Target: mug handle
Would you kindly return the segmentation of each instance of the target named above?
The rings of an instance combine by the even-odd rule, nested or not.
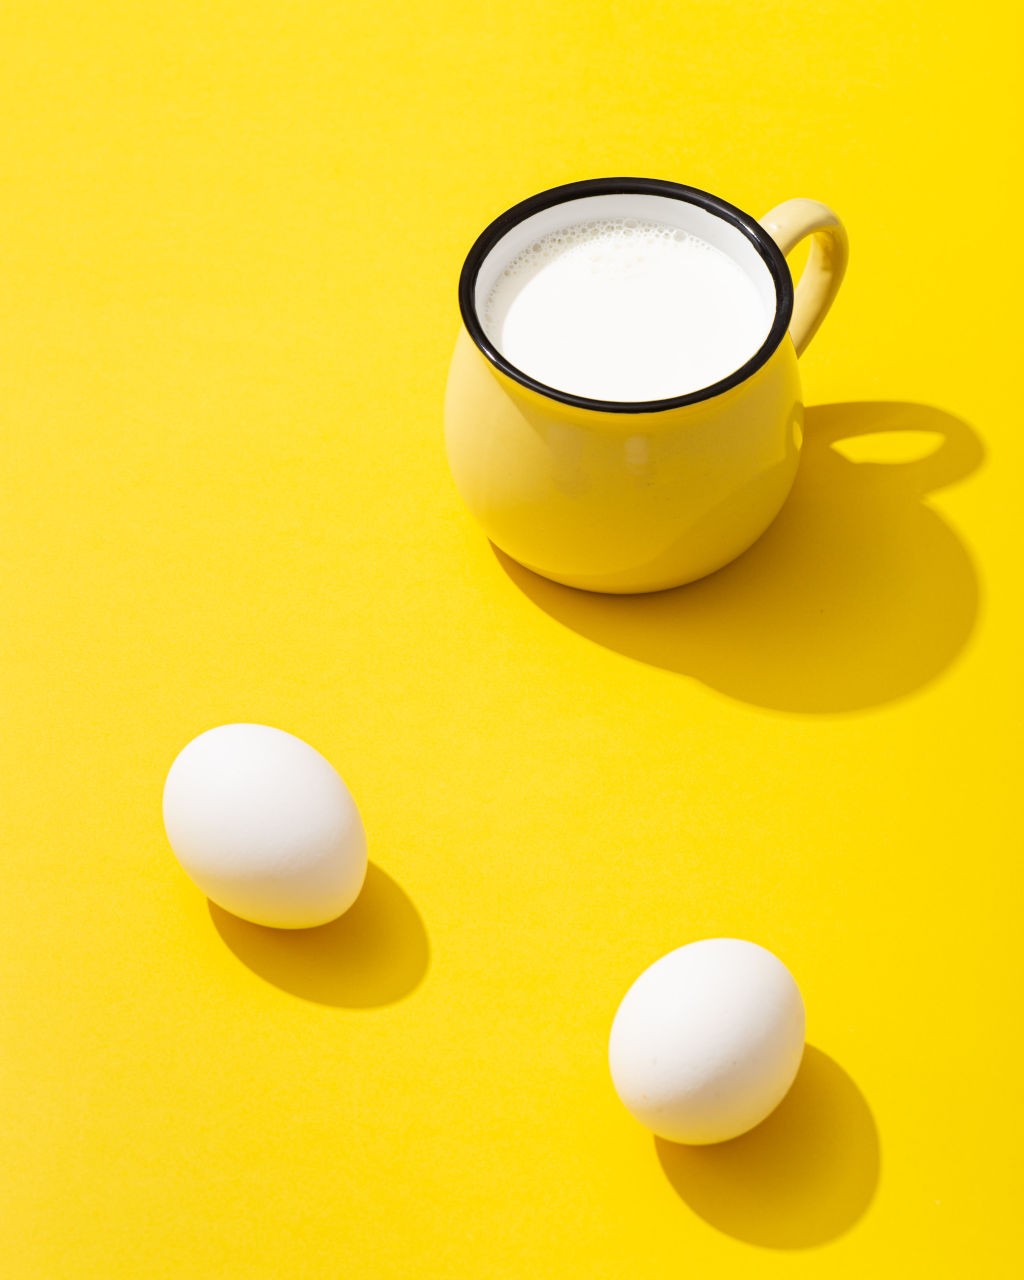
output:
[[[789,254],[796,245],[809,234],[813,237],[807,262],[796,288],[793,313],[789,331],[799,357],[817,331],[834,300],[846,269],[849,251],[847,234],[839,217],[827,206],[811,199],[795,198],[780,203],[758,221],[770,234],[784,254]]]

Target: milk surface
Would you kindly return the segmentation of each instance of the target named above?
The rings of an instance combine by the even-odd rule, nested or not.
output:
[[[514,366],[545,385],[585,397],[624,402],[671,398],[704,388],[731,374],[753,356],[767,337],[773,319],[752,280],[727,254],[681,229],[648,220],[619,218],[576,223],[540,238],[508,263],[485,303],[481,319],[486,335]]]

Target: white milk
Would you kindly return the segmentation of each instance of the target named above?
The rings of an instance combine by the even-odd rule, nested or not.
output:
[[[619,218],[577,223],[544,236],[511,260],[487,299],[481,319],[485,333],[511,364],[545,385],[585,397],[622,402],[670,398],[704,388],[731,374],[753,356],[767,337],[773,320],[752,280],[728,255],[685,231],[653,221]]]

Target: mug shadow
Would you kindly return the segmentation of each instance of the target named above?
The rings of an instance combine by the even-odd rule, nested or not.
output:
[[[500,563],[522,592],[559,622],[601,645],[648,664],[692,677],[734,698],[762,707],[802,713],[852,712],[898,699],[933,681],[956,657],[971,633],[978,612],[979,581],[969,553],[953,531],[926,502],[928,493],[967,477],[985,457],[980,441],[969,425],[935,408],[909,403],[867,402],[824,405],[806,410],[803,456],[794,488],[779,517],[754,546],[733,563],[694,584],[649,595],[607,596],[557,585],[525,569],[495,548]],[[910,445],[917,455],[910,461],[867,460],[872,451],[891,458],[893,443],[902,455]]]
[[[691,1148],[655,1138],[656,1151],[664,1172],[679,1197],[698,1215],[721,1232],[751,1244],[778,1249],[801,1249],[823,1244],[848,1231],[867,1210],[876,1189],[881,1168],[878,1132],[868,1104],[850,1077],[826,1054],[808,1045],[795,1082],[780,1106],[757,1128],[727,1143]]]
[[[335,921],[311,929],[281,930],[250,923],[229,913],[211,901],[207,904],[214,927],[231,951],[258,976],[287,992],[317,1003],[339,1007],[364,1008],[388,1005],[408,995],[422,980],[429,966],[429,942],[425,926],[413,902],[399,885],[376,865],[370,862],[363,888],[353,907]]]

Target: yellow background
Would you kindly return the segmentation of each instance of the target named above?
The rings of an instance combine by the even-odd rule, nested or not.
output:
[[[996,7],[948,3],[471,3],[8,4],[0,21],[0,288],[3,448],[3,1274],[17,1280],[110,1278],[1004,1276],[1015,1267],[1020,1155],[1019,509],[1021,500],[1018,32]],[[483,225],[514,201],[561,181],[620,173],[671,178],[712,190],[756,215],[793,194],[828,201],[848,222],[853,262],[836,307],[803,362],[809,442],[797,488],[779,523],[744,560],[698,587],[644,601],[590,599],[536,580],[496,556],[458,503],[441,448],[441,406],[462,257]],[[362,807],[376,870],[351,917],[314,935],[273,935],[212,910],[175,865],[162,832],[159,795],[170,760],[199,731],[232,719],[268,722],[307,738],[339,768]],[[725,1148],[686,1152],[655,1143],[617,1103],[606,1072],[606,1034],[619,998],[642,967],[688,939],[747,936],[778,952],[803,987],[811,1051],[791,1097],[763,1128]]]

